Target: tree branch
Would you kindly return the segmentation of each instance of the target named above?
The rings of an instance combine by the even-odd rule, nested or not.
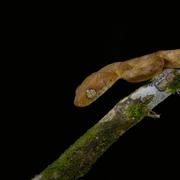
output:
[[[165,69],[162,73],[156,76],[152,81],[141,87],[126,97],[121,100],[96,124],[91,128],[72,145],[54,162],[45,169],[40,175],[36,176],[33,180],[74,180],[85,175],[89,171],[91,167],[102,154],[123,134],[130,128],[142,120],[146,116],[154,118],[159,118],[159,115],[158,115],[152,111],[153,108],[163,101],[174,92],[179,92],[180,88],[180,69]]]

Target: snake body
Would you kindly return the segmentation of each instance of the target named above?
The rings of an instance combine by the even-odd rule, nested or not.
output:
[[[74,104],[77,106],[82,107],[90,105],[93,102],[108,90],[117,80],[122,79],[123,79],[129,82],[134,83],[142,82],[148,80],[152,78],[157,74],[161,72],[164,68],[180,68],[180,49],[176,49],[178,50],[172,50],[160,51],[129,60],[122,62],[116,62],[108,65],[102,68],[98,71],[93,73],[86,78],[85,79],[77,88],[75,94]]]

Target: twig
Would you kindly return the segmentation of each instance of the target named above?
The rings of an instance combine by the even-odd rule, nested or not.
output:
[[[159,118],[159,115],[158,115],[152,111],[153,108],[163,101],[174,92],[179,92],[180,88],[180,69],[165,69],[162,73],[156,76],[152,81],[145,85],[141,87],[127,97],[126,97],[121,100],[96,124],[91,128],[81,137],[62,154],[59,158],[45,169],[40,175],[36,176],[33,180],[74,180],[85,175],[89,171],[91,167],[102,154],[123,134],[130,128],[142,120],[145,116],[149,116],[153,118]]]

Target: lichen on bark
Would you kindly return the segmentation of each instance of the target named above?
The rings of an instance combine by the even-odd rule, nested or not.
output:
[[[179,91],[180,91],[180,72],[176,71],[175,74],[174,80],[171,82],[168,88],[168,91],[172,93],[173,94],[174,94]]]
[[[54,162],[50,165],[38,176],[39,180],[75,180],[85,175],[89,171],[91,167],[96,161],[114,142],[118,140],[120,136],[124,133],[130,128],[142,120],[146,116],[148,116],[150,111],[157,105],[169,96],[171,95],[171,92],[167,92],[167,88],[173,88],[178,89],[180,84],[179,79],[179,70],[168,69],[170,70],[164,70],[164,72],[156,77],[154,81],[138,89],[127,97],[120,101],[95,125],[91,128],[72,145]]]
[[[129,106],[126,112],[127,113],[127,117],[131,119],[132,118],[134,118],[136,120],[140,119],[141,117],[147,114],[148,114],[148,110],[147,106],[142,103],[140,103],[138,104]]]
[[[69,180],[76,179],[85,175],[96,161],[114,142],[118,140],[119,137],[131,127],[144,117],[147,113],[147,109],[145,104],[144,104],[138,100],[127,99],[122,102],[117,104],[113,111],[111,111],[98,123],[90,129],[72,145],[51,165],[44,170],[42,174],[42,180],[54,180],[58,179],[65,180]]]

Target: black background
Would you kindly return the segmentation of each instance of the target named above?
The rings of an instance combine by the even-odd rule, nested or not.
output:
[[[7,120],[8,132],[12,133],[7,139],[10,157],[15,158],[16,167],[20,170],[13,175],[19,179],[29,179],[40,172],[51,163],[80,136],[96,123],[102,117],[122,98],[143,84],[131,84],[121,80],[114,85],[110,90],[90,106],[85,108],[78,108],[73,105],[74,93],[76,88],[86,76],[106,65],[113,62],[128,59],[161,50],[180,48],[179,42],[180,42],[179,30],[175,23],[170,21],[151,22],[123,21],[119,20],[118,23],[105,24],[100,23],[96,24],[84,22],[74,24],[73,22],[65,23],[57,23],[51,20],[44,18],[31,23],[27,18],[23,28],[12,36],[14,51],[12,54],[19,58],[15,61],[10,63],[11,67],[15,66],[15,74],[11,78],[9,93],[11,105],[13,110],[9,112],[11,121],[7,115]],[[179,131],[178,122],[179,120],[177,107],[179,106],[178,95],[174,95],[155,108],[156,112],[161,114],[161,119],[155,120],[146,118],[140,123],[131,129],[125,134],[100,158],[87,175],[79,179],[86,180],[98,179],[109,180],[114,180],[124,178],[140,178],[145,179],[148,177],[155,178],[164,176],[171,176],[171,179],[178,174],[179,152]],[[14,27],[18,27],[17,21]]]

